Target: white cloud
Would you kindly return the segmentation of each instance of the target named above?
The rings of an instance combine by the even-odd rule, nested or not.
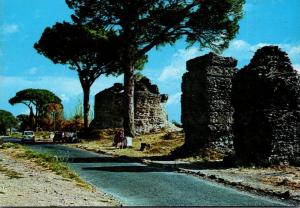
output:
[[[177,66],[173,66],[171,63],[171,65],[164,68],[158,79],[160,81],[164,81],[168,79],[173,79],[178,78],[183,70]]]
[[[177,79],[181,79],[182,74],[185,72],[185,65],[186,61],[195,57],[200,54],[198,49],[195,47],[190,47],[192,48],[184,49],[179,49],[173,56],[170,64],[163,68],[162,73],[159,75],[158,80],[159,81],[173,80]]]
[[[253,10],[254,6],[254,5],[248,2],[247,1],[244,5],[243,9],[245,13],[247,13]]]
[[[71,98],[67,96],[67,95],[63,93],[59,95],[59,96],[63,102],[68,102],[70,99]]]
[[[28,70],[29,75],[33,75],[36,74],[39,69],[37,67],[33,67]]]
[[[238,63],[240,67],[249,63],[254,54],[259,48],[270,45],[275,45],[280,47],[283,51],[287,52],[293,64],[294,63],[299,63],[300,61],[300,45],[296,44],[292,44],[272,43],[266,43],[260,42],[262,43],[251,44],[243,40],[234,40],[231,42],[229,47],[224,53],[225,56],[231,56],[235,58],[239,61]]]
[[[232,41],[230,46],[232,47],[230,48],[237,50],[241,50],[249,48],[250,44],[249,45],[246,41],[242,40],[236,40]]]
[[[184,49],[179,49],[177,53],[174,54],[174,57],[177,58],[182,58],[187,60],[195,57],[199,51],[196,47],[190,47],[192,48]]]
[[[72,77],[60,76],[54,76],[56,75],[48,76],[29,76],[25,77],[17,76],[0,76],[0,89],[2,89],[0,96],[0,108],[6,109],[12,112],[17,115],[26,111],[27,110],[25,105],[17,105],[11,106],[8,102],[9,99],[15,95],[18,91],[29,88],[33,88],[46,89],[51,91],[61,98],[66,114],[70,113],[78,101],[78,97],[82,102],[83,98],[82,88],[80,82],[77,76]],[[110,87],[116,82],[123,82],[123,75],[116,78],[112,77],[105,77],[103,76],[94,83],[91,89],[90,100],[91,107],[93,105],[94,99],[94,95],[99,92],[106,88]]]
[[[259,43],[254,45],[249,45],[249,47],[252,52],[254,52],[260,48],[270,45],[274,45],[273,44],[263,43]]]
[[[82,88],[79,80],[77,77],[75,78],[60,76],[62,77],[54,76],[25,77],[17,76],[0,76],[0,89],[9,89],[11,95],[9,96],[14,96],[15,92],[28,88],[33,88],[46,89],[51,91],[60,97],[62,101],[67,102],[71,100],[75,97],[82,96]],[[93,96],[104,89],[110,87],[117,82],[123,83],[123,76],[120,76],[116,78],[110,77],[100,77],[93,85],[91,89],[91,96]],[[34,66],[31,71],[37,71]]]
[[[15,33],[19,31],[19,25],[12,23],[14,24],[4,24],[1,26],[1,30],[2,34],[6,34],[4,35]]]
[[[0,76],[0,89],[2,89],[0,99],[0,104],[1,108],[14,112],[15,115],[17,115],[24,112],[26,109],[25,105],[15,105],[13,106],[9,105],[8,101],[11,97],[15,96],[16,92],[29,88],[33,88],[46,89],[51,91],[61,98],[66,109],[69,109],[72,104],[70,101],[79,96],[82,96],[82,90],[78,79],[76,78],[65,77],[53,76],[28,77],[14,76]]]
[[[293,67],[299,74],[300,72],[300,64],[294,64]]]
[[[104,89],[108,88],[112,86],[113,86],[113,84],[118,82],[119,83],[123,83],[123,76],[121,75],[122,76],[114,77],[113,76],[105,77],[106,76],[101,77],[95,81],[91,88],[91,96],[93,96],[95,95]]]
[[[170,105],[179,104],[181,99],[181,94],[183,93],[179,92],[170,96],[167,102],[167,105]]]
[[[27,107],[23,112],[19,113],[22,114],[29,115],[30,113],[30,111]]]
[[[289,54],[293,56],[296,55],[300,56],[300,45],[295,45],[297,46],[292,46],[289,51]]]
[[[238,67],[240,68],[243,66],[248,64],[253,56],[257,49],[269,45],[276,45],[286,52],[287,52],[293,64],[294,63],[300,63],[300,45],[294,44],[271,43],[267,43],[263,42],[259,43],[251,44],[244,40],[236,39],[231,42],[229,48],[224,52],[223,56],[230,56],[236,58],[238,61]],[[181,49],[176,52],[171,59],[170,63],[164,67],[158,78],[158,81],[161,82],[169,81],[180,80],[186,68],[186,61],[202,54],[206,51],[200,53],[196,47],[192,47],[188,49]]]
[[[80,85],[79,80],[78,80],[74,78],[64,77],[49,76],[33,77],[35,78],[28,77],[6,76],[0,76],[0,83],[2,89],[8,89],[12,90],[16,92],[27,88],[34,88],[47,89],[53,92],[58,95],[64,94],[70,96],[76,96],[82,93],[82,90]]]

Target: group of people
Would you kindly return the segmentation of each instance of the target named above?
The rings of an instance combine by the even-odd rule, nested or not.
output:
[[[117,131],[114,137],[113,142],[113,146],[117,147],[118,148],[126,148],[127,146],[127,140],[125,136],[124,137],[124,133],[123,130],[118,130],[120,131]]]

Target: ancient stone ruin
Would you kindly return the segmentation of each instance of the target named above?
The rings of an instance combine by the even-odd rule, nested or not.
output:
[[[182,97],[181,101],[182,111],[182,122],[185,133],[185,146],[189,149],[197,149],[205,147],[211,147],[224,152],[231,152],[233,149],[233,135],[232,130],[233,116],[233,108],[231,104],[231,99],[232,77],[236,72],[236,68],[237,61],[232,58],[221,57],[213,53],[212,53],[187,61],[187,73],[184,73],[182,85]]]
[[[299,78],[295,70],[292,69],[291,63],[286,53],[282,51],[276,46],[268,46],[262,48],[257,51],[252,59],[250,64],[246,66],[237,73],[233,82],[233,91],[232,102],[235,110],[233,127],[235,136],[234,143],[237,158],[245,163],[263,164],[294,163],[299,163],[300,155],[300,91]]]
[[[168,121],[167,114],[165,110],[165,104],[168,100],[168,96],[164,94],[160,94],[157,86],[152,84],[148,78],[144,77],[135,82],[135,119],[136,133],[140,134],[158,132],[163,129],[168,130],[177,130],[175,126]],[[93,124],[93,128],[99,129],[112,128],[118,128],[123,127],[123,111],[124,107],[123,102],[123,97],[124,89],[122,84],[117,83],[110,88],[104,90],[98,93],[95,97],[95,105],[94,110],[95,114]]]

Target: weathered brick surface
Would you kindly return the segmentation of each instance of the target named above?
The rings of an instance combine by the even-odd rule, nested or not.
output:
[[[299,137],[300,135],[299,129],[300,125],[300,92],[299,77],[296,72],[292,67],[289,59],[286,53],[274,46],[268,46],[260,49],[256,52],[249,65],[240,70],[236,75],[233,82],[233,91],[232,102],[235,110],[233,130],[235,135],[234,140],[234,144],[237,158],[245,163],[269,164],[290,163],[299,163],[300,147]]]
[[[168,100],[168,96],[164,94],[160,94],[157,86],[152,84],[151,84],[150,80],[145,77],[136,82],[135,87],[135,121],[136,133],[139,134],[154,132],[157,132],[163,129],[170,130],[178,130],[175,126],[169,122],[167,118],[167,114],[165,110],[165,104]],[[124,90],[122,84],[117,83],[112,87],[98,93],[95,97],[95,117],[93,123],[93,128],[99,129],[110,128],[119,128],[123,126],[123,113],[124,108],[123,101],[123,94]]]
[[[182,119],[183,126],[186,136],[186,146],[191,149],[205,147],[210,147],[218,149],[224,152],[231,152],[233,149],[232,118],[233,112],[233,108],[231,104],[231,96],[232,78],[236,71],[236,66],[237,62],[234,58],[221,57],[209,52],[207,55],[190,60],[187,63],[187,70],[188,72],[183,75],[182,88],[182,97],[181,101],[182,111]]]

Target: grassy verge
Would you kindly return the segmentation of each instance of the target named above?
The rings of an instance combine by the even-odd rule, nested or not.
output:
[[[10,137],[20,139],[22,138],[22,133],[18,132],[19,133],[13,133],[9,135]]]
[[[98,139],[94,140],[84,140],[80,143],[74,144],[69,144],[72,146],[96,152],[100,152],[99,151],[118,156],[125,156],[137,158],[142,158],[162,156],[166,156],[170,155],[172,151],[179,147],[183,145],[184,141],[184,134],[181,132],[175,132],[169,133],[165,132],[154,134],[150,134],[138,136],[134,137],[132,148],[119,149],[112,146],[112,141],[114,137],[114,131],[110,129],[105,130],[98,131]],[[150,145],[150,148],[145,149],[144,151],[140,151],[141,143],[146,143]]]
[[[37,131],[39,132],[35,132],[35,134],[36,138],[43,139],[41,140],[49,139],[50,135],[50,132],[48,131]]]
[[[32,150],[22,145],[18,144],[8,143],[4,143],[0,148],[10,155],[16,158],[28,160],[40,166],[50,170],[61,176],[66,179],[69,179],[75,181],[77,185],[87,189],[93,190],[94,188],[90,185],[85,182],[64,163],[62,160],[55,156],[51,154],[45,153],[40,153]]]

